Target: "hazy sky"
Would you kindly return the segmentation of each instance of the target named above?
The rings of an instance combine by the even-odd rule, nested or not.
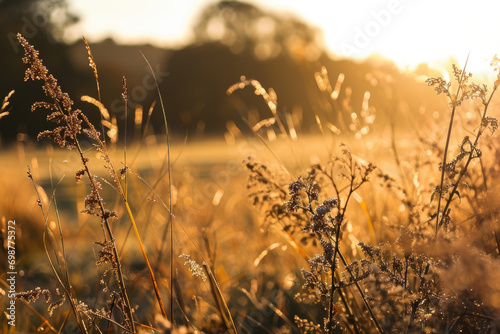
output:
[[[323,30],[326,44],[334,54],[342,56],[365,57],[373,53],[377,53],[391,59],[401,66],[446,59],[453,56],[460,62],[464,61],[471,50],[470,71],[477,71],[487,68],[489,61],[495,53],[500,53],[500,36],[499,17],[500,1],[477,0],[473,1],[451,0],[266,0],[248,1],[278,12],[292,13],[305,19]],[[213,1],[205,0],[146,0],[136,1],[114,0],[69,0],[70,8],[81,17],[81,22],[67,33],[76,36],[85,35],[89,40],[97,41],[109,36],[114,38],[120,42],[137,43],[149,42],[157,45],[170,46],[181,45],[191,37],[191,28],[202,8]]]

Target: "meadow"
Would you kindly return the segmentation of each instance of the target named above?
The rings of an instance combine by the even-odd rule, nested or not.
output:
[[[41,133],[38,144],[20,135],[15,146],[1,152],[2,224],[3,252],[8,259],[9,221],[15,219],[16,327],[7,311],[0,314],[0,323],[4,333],[356,333],[497,333],[500,328],[500,229],[498,221],[499,154],[497,150],[498,100],[495,94],[500,79],[485,86],[476,83],[468,71],[453,67],[450,83],[441,78],[429,78],[426,83],[448,102],[447,110],[425,110],[414,119],[405,112],[393,112],[394,121],[376,127],[378,115],[388,111],[371,109],[368,97],[360,110],[353,110],[348,99],[338,101],[339,91],[347,89],[324,68],[315,76],[319,91],[325,94],[325,104],[348,115],[348,123],[332,124],[318,117],[315,130],[301,128],[300,117],[280,113],[279,93],[245,78],[228,89],[228,94],[237,94],[241,90],[251,90],[270,107],[267,119],[245,120],[248,126],[245,130],[228,121],[224,138],[193,139],[170,136],[166,116],[164,134],[152,133],[146,116],[137,133],[122,132],[99,100],[98,62],[87,45],[90,64],[96,79],[96,97],[86,99],[90,112],[101,112],[103,124],[91,124],[84,110],[74,109],[72,99],[43,65],[35,48],[19,35],[25,53],[26,79],[41,83],[47,102],[35,102],[34,113],[47,112],[47,131]],[[8,261],[3,260],[0,281],[2,308],[9,306]],[[149,112],[162,112],[162,92],[158,91],[158,101]],[[499,72],[499,58],[493,57],[492,72]],[[122,98],[127,102],[127,86],[124,80]],[[7,97],[1,109],[7,110]]]

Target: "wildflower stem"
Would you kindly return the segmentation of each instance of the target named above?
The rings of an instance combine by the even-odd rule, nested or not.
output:
[[[336,288],[334,274],[336,270],[336,258],[339,251],[340,228],[342,220],[338,221],[335,237],[335,249],[333,258],[331,264],[332,281],[330,294],[329,313],[329,318],[328,325],[329,323],[328,333],[331,333],[333,329],[333,318],[335,314],[334,307],[334,292]],[[331,236],[330,239],[331,241]]]
[[[466,67],[468,62],[469,57],[468,55],[463,69],[459,80],[457,89],[456,93],[452,96],[449,92],[447,93],[452,103],[452,111],[449,124],[443,156],[443,159],[441,167],[441,176],[439,189],[438,202],[436,217],[435,236],[436,241],[438,234],[439,226],[446,213],[446,209],[443,210],[443,214],[440,220],[440,210],[441,202],[443,195],[443,191],[444,179],[446,168],[446,161],[453,124],[454,117],[457,105],[458,105],[458,97],[464,80]]]
[[[125,105],[125,123],[124,146],[124,187],[122,187],[120,182],[118,182],[118,177],[113,177],[116,181],[119,193],[120,193],[124,201],[135,235],[140,247],[143,256],[146,263],[160,309],[163,316],[166,317],[166,314],[164,306],[154,274],[153,270],[151,266],[143,244],[133,215],[129,205],[128,198],[128,180],[127,176],[128,172],[127,157],[127,144],[128,110],[128,93],[127,88],[126,79],[124,76],[122,80],[123,84],[123,91],[122,95]],[[116,173],[114,169],[112,169],[112,173]]]
[[[376,326],[379,333],[384,333],[384,332],[373,311],[367,300],[362,288],[361,287],[358,282],[349,268],[345,259],[341,251],[339,249],[338,253],[339,257],[343,263],[346,269],[353,280],[355,284],[355,285],[359,292],[365,305],[369,312],[370,316],[370,318],[374,324]]]
[[[123,322],[126,330],[131,333],[136,333],[130,305],[123,278],[120,260],[118,256],[115,241],[108,220],[112,214],[104,208],[103,201],[99,193],[100,185],[89,171],[88,160],[84,155],[77,136],[83,132],[99,143],[99,148],[105,155],[106,161],[110,164],[105,148],[95,128],[81,111],[72,109],[73,102],[67,93],[63,93],[55,78],[49,72],[39,57],[39,52],[20,34],[17,34],[18,39],[25,51],[24,63],[30,65],[25,74],[25,80],[40,80],[44,82],[43,87],[45,94],[53,100],[53,104],[40,102],[33,104],[32,109],[42,106],[53,111],[46,119],[61,125],[52,130],[42,132],[38,135],[38,139],[46,137],[50,138],[61,147],[77,148],[83,167],[77,174],[77,178],[83,174],[87,175],[90,183],[91,193],[88,197],[88,207],[85,211],[100,217],[104,238],[112,250],[112,258],[111,263],[119,289],[122,307],[120,307],[124,318]]]
[[[86,47],[89,59],[89,66],[92,68],[95,79],[97,91],[98,99],[99,102],[102,103],[101,96],[100,86],[98,74],[97,67],[92,54],[90,46],[84,36],[82,36],[82,38]],[[101,123],[100,125],[101,127],[101,131],[103,135],[103,139],[104,147],[106,144],[106,137],[104,127],[104,123],[102,122],[104,118],[102,112],[100,114]],[[126,107],[125,110],[127,110]]]
[[[151,266],[147,256],[142,242],[140,236],[135,220],[127,200],[125,200],[125,205],[129,216],[131,220],[134,231],[147,266],[154,289],[158,302],[162,315],[166,318],[166,312],[164,306],[154,274]]]
[[[220,298],[220,304],[225,314],[223,317],[224,321],[229,320],[226,324],[228,328],[229,333],[236,334],[237,332],[235,325],[228,307],[226,302],[223,296],[222,291],[212,270],[209,265],[204,265],[204,266],[212,285],[210,287],[216,289],[211,291]],[[162,199],[152,186],[147,183],[140,175],[136,174],[136,175],[149,189],[158,199],[160,204],[168,211],[173,220],[175,220],[181,229],[185,234],[195,249],[202,259],[204,264],[208,264],[209,262],[205,257],[197,245],[187,231],[184,226],[170,210],[166,203]]]
[[[479,140],[487,126],[481,124],[477,134],[473,143],[471,146],[471,149],[464,167],[462,168],[458,177],[447,200],[446,204],[443,210],[443,213],[447,211],[450,205],[462,178],[467,173],[469,164],[475,156],[476,148],[476,144],[477,146]],[[488,100],[485,105],[482,117],[481,122],[486,118],[487,111],[493,96],[496,91],[496,87],[494,87],[490,96]],[[442,224],[443,218],[437,220],[436,231],[436,238],[437,236],[437,232],[438,224]],[[444,166],[443,169],[444,172]]]
[[[101,214],[102,223],[110,240],[109,240],[112,244],[113,255],[116,261],[116,278],[118,286],[120,290],[121,295],[124,300],[124,311],[126,319],[125,322],[129,322],[127,327],[131,333],[135,333],[135,326],[132,315],[129,298],[125,286],[121,267],[121,263],[118,254],[114,237],[107,218],[105,210],[103,204],[102,199],[99,199],[98,203]],[[94,179],[88,167],[87,159],[85,158],[78,139],[74,136],[72,136],[80,156],[85,171],[89,179],[90,184],[92,189],[98,189]],[[104,237],[106,238],[106,234]]]
[[[71,291],[71,286],[67,264],[64,244],[64,240],[61,229],[57,207],[54,201],[54,203],[59,224],[59,229],[61,238],[63,262],[64,266],[59,263],[59,257],[58,252],[54,252],[61,273],[65,275],[61,278],[58,272],[57,272],[49,254],[45,240],[45,235],[49,234],[49,239],[54,250],[56,249],[53,237],[50,233],[44,232],[43,236],[44,246],[47,257],[55,276],[62,287],[71,305],[72,310],[75,316],[76,321],[81,333],[88,333],[82,322],[76,307],[75,302],[76,298],[73,297]],[[28,172],[28,176],[31,180],[37,196],[39,205],[41,209],[46,229],[49,229],[47,224],[48,218],[45,213],[39,192],[32,174],[30,166],[27,166]],[[53,192],[53,198],[55,202],[55,189]]]
[[[436,219],[435,234],[435,238],[437,238],[440,220],[440,210],[442,195],[442,190],[443,188],[446,165],[446,160],[451,134],[453,122],[454,117],[456,108],[455,104],[454,104],[450,118],[450,122],[449,124],[445,147],[444,150],[443,159],[441,167],[442,167],[441,177],[439,189],[438,202]],[[447,212],[444,209],[443,212]]]
[[[124,75],[122,79],[123,85],[123,91],[122,96],[124,101],[125,107],[125,115],[124,138],[124,166],[125,170],[124,177],[124,197],[126,201],[128,198],[128,190],[127,167],[128,169],[127,160],[127,139],[128,117],[128,96],[126,80],[125,76]],[[145,252],[144,255],[146,257]],[[103,137],[105,137],[104,134]],[[131,216],[131,214],[128,215]]]
[[[348,319],[354,330],[355,334],[360,334],[360,332],[356,324],[356,321],[351,306],[347,303],[347,298],[343,290],[344,289],[339,289],[339,294],[342,302],[348,314]],[[337,270],[336,274],[338,279],[340,282],[340,277]],[[352,334],[352,330],[347,325],[347,327]]]
[[[124,147],[124,188],[123,190],[119,182],[116,183],[122,196],[130,219],[138,242],[143,256],[145,260],[155,293],[162,315],[166,318],[166,314],[164,306],[154,274],[153,270],[151,266],[148,258],[143,244],[133,215],[129,205],[128,198],[128,182],[127,176],[128,172],[127,157],[127,146],[128,108],[128,93],[127,88],[126,79],[127,78],[123,77],[123,92],[122,96],[124,100],[125,104],[125,124]]]
[[[170,140],[168,124],[164,105],[162,96],[159,88],[158,81],[151,65],[145,55],[141,51],[141,54],[148,66],[154,79],[156,88],[160,102],[161,108],[163,113],[164,123],[166,133],[167,149],[167,163],[168,171],[169,193],[169,219],[168,223],[170,228],[170,286],[171,290],[170,297],[170,314],[172,325],[174,327],[174,291],[173,287],[174,279],[174,254],[173,256],[174,248],[174,240],[173,236],[174,232],[172,216],[173,215],[172,206],[172,181],[171,170],[170,147]]]

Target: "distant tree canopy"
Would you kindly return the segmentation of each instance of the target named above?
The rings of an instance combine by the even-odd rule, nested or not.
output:
[[[316,126],[316,114],[324,121],[346,129],[354,113],[359,113],[365,108],[377,111],[377,123],[382,124],[403,105],[410,113],[417,114],[421,107],[432,108],[436,105],[433,91],[409,76],[401,74],[393,64],[375,65],[368,62],[358,63],[349,60],[335,61],[330,58],[324,46],[321,31],[296,17],[267,12],[251,4],[238,1],[221,1],[209,5],[202,11],[194,27],[195,37],[187,46],[177,50],[162,50],[149,46],[123,47],[109,40],[91,46],[99,73],[102,101],[117,120],[121,130],[125,124],[124,107],[121,99],[122,75],[126,76],[130,94],[129,113],[138,103],[147,108],[157,97],[139,50],[145,51],[159,77],[171,133],[182,135],[200,133],[220,135],[226,130],[227,122],[232,121],[244,128],[248,128],[241,118],[257,121],[272,116],[264,100],[254,95],[251,87],[228,96],[225,91],[243,77],[259,80],[265,89],[272,87],[278,95],[278,110],[282,118],[295,111],[304,132]],[[0,0],[0,55],[2,62],[0,69],[0,101],[12,88],[17,91],[11,99],[12,113],[0,121],[0,138],[4,141],[14,141],[18,132],[27,133],[32,139],[49,125],[44,121],[47,113],[42,111],[30,112],[32,102],[46,100],[39,83],[23,83],[25,66],[21,60],[23,53],[14,36],[20,31],[40,51],[40,55],[49,70],[59,81],[64,91],[69,93],[78,108],[89,108],[79,101],[82,94],[95,96],[96,90],[93,75],[88,65],[87,54],[83,43],[68,45],[62,43],[65,28],[78,20],[70,13],[64,0]],[[325,66],[331,85],[335,85],[339,76],[344,80],[336,100],[332,102],[330,94],[318,86],[318,74]],[[152,123],[156,133],[164,132],[162,116],[157,107],[152,116]],[[99,119],[99,111],[90,109],[88,117],[97,123]],[[132,130],[134,117],[128,117]]]
[[[218,42],[226,46],[234,53],[249,53],[259,60],[268,60],[278,57],[284,53],[297,59],[304,58],[310,61],[317,60],[323,51],[323,47],[321,31],[294,17],[277,15],[263,10],[251,4],[237,1],[223,1],[210,5],[204,10],[194,28],[196,45],[214,42]]]
[[[78,21],[78,17],[68,11],[66,0],[0,0],[0,29],[12,47],[17,51],[17,40],[15,36],[18,32],[23,34],[27,38],[41,42],[61,42],[66,28]],[[2,38],[2,47],[5,42]]]
[[[71,80],[79,81],[77,73],[71,60],[66,55],[67,46],[62,41],[64,30],[73,23],[77,22],[78,18],[69,12],[65,0],[0,0],[0,96],[1,101],[10,90],[17,91],[11,98],[12,113],[0,122],[0,129],[1,139],[8,141],[16,138],[18,132],[34,134],[41,129],[44,117],[43,113],[30,114],[30,105],[37,99],[42,98],[40,84],[27,84],[23,82],[25,66],[21,61],[24,53],[16,38],[17,33],[23,34],[30,42],[36,46],[51,72],[56,75],[60,73],[67,73],[72,76]]]
[[[314,84],[313,65],[324,53],[319,31],[296,18],[269,13],[251,4],[235,1],[221,1],[205,8],[194,26],[195,37],[193,43],[173,53],[168,59],[167,70],[170,74],[162,88],[167,97],[167,108],[170,114],[170,122],[175,128],[190,131],[201,128],[210,133],[218,133],[225,130],[227,120],[238,121],[244,112],[240,107],[248,103],[248,107],[258,105],[263,118],[268,113],[263,102],[253,98],[252,90],[238,95],[248,97],[243,104],[238,98],[226,96],[226,92],[229,87],[240,80],[241,76],[261,81],[265,87],[271,87],[279,92],[278,100],[284,102],[282,106],[290,109],[297,105],[309,105],[306,88]]]
[[[348,128],[353,112],[359,113],[369,104],[370,111],[379,110],[378,117],[383,124],[401,106],[416,115],[421,107],[428,107],[436,103],[432,90],[408,76],[401,74],[394,64],[357,63],[347,60],[334,62],[325,50],[321,32],[297,18],[266,12],[251,4],[234,1],[222,1],[208,6],[203,12],[194,27],[195,36],[194,43],[174,52],[168,59],[167,70],[170,74],[161,87],[166,96],[170,124],[176,129],[192,132],[201,128],[210,133],[219,133],[225,130],[227,120],[241,121],[241,116],[248,118],[250,113],[258,112],[260,119],[271,117],[270,112],[262,98],[254,96],[252,87],[228,97],[225,93],[228,88],[239,81],[241,76],[259,81],[266,88],[272,87],[277,93],[279,111],[284,115],[300,108],[303,129],[308,132],[316,123],[316,115],[339,127]],[[320,71],[324,65],[328,70],[328,78],[334,86],[340,74],[344,80],[335,103],[331,103],[329,94],[321,91],[314,75]],[[399,116],[396,120],[400,121],[406,118]]]

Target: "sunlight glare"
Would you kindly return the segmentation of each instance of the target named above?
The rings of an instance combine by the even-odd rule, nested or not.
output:
[[[320,0],[311,1],[293,0],[274,0],[270,1],[256,0],[257,5],[278,15],[290,15],[304,19],[322,30],[325,44],[334,58],[352,58],[361,60],[370,57],[386,57],[403,69],[411,69],[422,63],[449,68],[449,59],[463,67],[470,51],[468,71],[475,73],[490,73],[489,62],[496,53],[500,53],[500,32],[497,28],[497,14],[500,8],[500,2],[478,0],[473,2],[445,0],[441,1],[381,0],[362,1]],[[71,0],[69,8],[81,17],[81,22],[67,31],[67,40],[80,39],[82,34],[94,40],[111,37],[122,43],[149,43],[166,47],[178,46],[189,42],[193,33],[192,28],[202,9],[212,2],[205,0],[192,0],[180,2],[165,2],[157,0],[144,0],[140,4],[119,2],[115,0],[104,1],[92,0],[81,2]],[[265,34],[274,29],[273,22],[263,18],[258,31]],[[222,34],[220,22],[213,22],[210,31],[215,36]],[[263,56],[271,51],[263,49],[259,51]]]
[[[310,2],[275,0],[269,6],[277,10],[280,6],[296,13],[323,30],[325,44],[331,51],[333,56],[338,58],[351,57],[357,59],[362,59],[372,56],[382,56],[395,62],[399,67],[411,69],[421,63],[429,63],[448,68],[450,58],[460,66],[464,65],[470,51],[471,56],[468,63],[468,71],[475,73],[491,72],[489,62],[496,53],[500,53],[500,32],[497,27],[497,14],[500,7],[500,2],[480,0],[474,2],[445,0],[441,1],[423,0],[419,1],[403,0],[373,0],[369,2],[359,0],[345,1],[314,1]]]

